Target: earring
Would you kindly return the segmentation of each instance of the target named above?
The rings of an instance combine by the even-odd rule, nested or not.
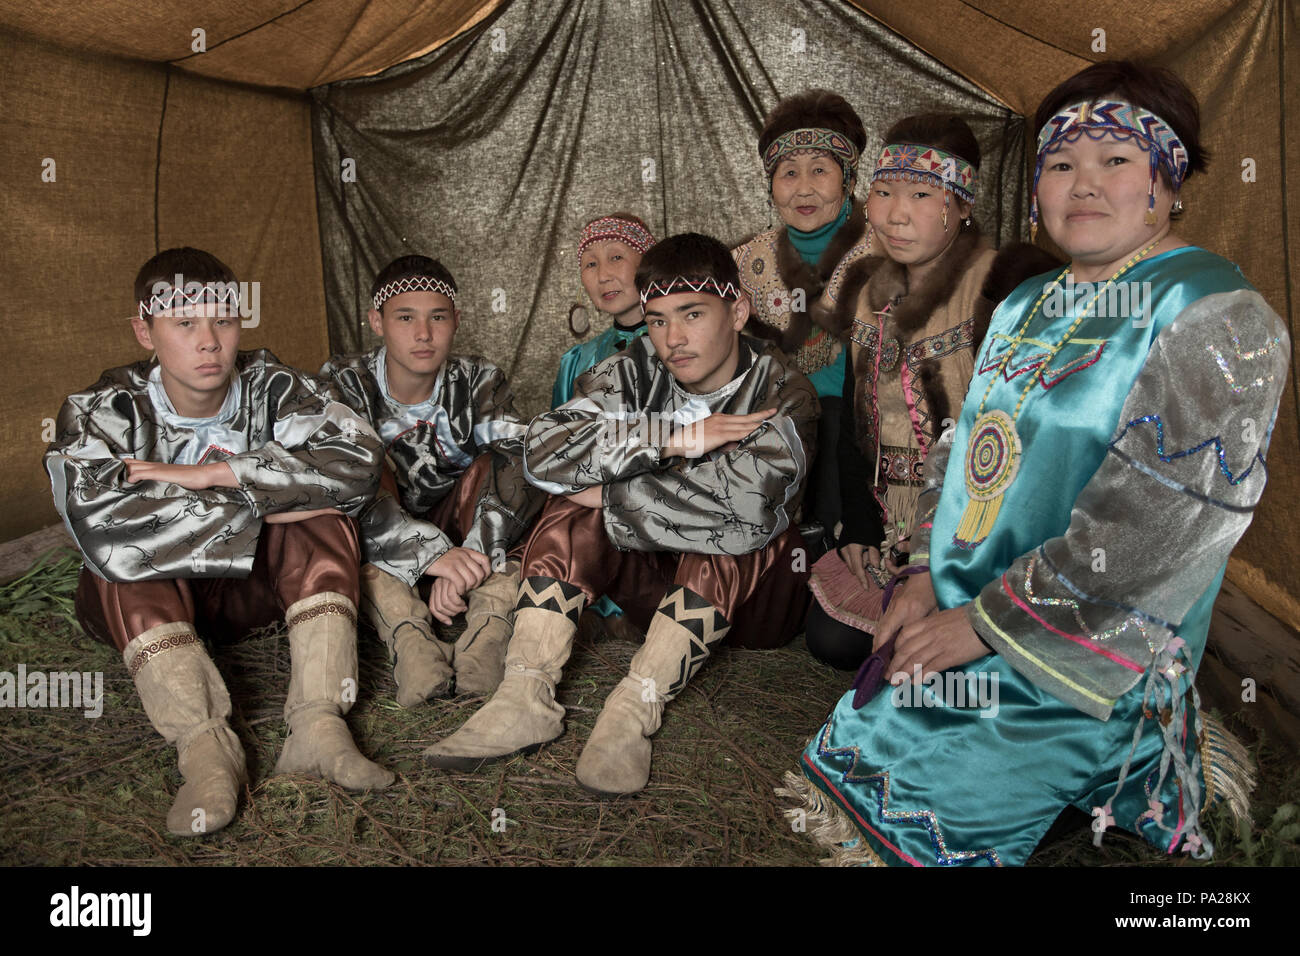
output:
[[[948,210],[946,202],[942,210],[941,217],[944,231],[948,231]]]
[[[968,228],[972,226],[972,219],[968,216],[964,221],[964,226]]]
[[[1173,204],[1171,212],[1175,214],[1182,214],[1184,207],[1183,202],[1178,198]]]

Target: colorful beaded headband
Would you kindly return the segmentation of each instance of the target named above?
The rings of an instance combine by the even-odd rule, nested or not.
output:
[[[583,227],[578,246],[577,255],[581,267],[581,258],[587,247],[596,242],[614,240],[622,242],[643,255],[656,242],[650,232],[637,223],[617,217],[610,216],[597,219]]]
[[[783,133],[772,141],[762,155],[765,172],[770,182],[778,164],[791,154],[807,151],[824,151],[830,153],[842,167],[843,179],[846,189],[854,173],[859,159],[858,149],[848,137],[837,131],[825,128],[800,128]]]
[[[454,309],[456,301],[456,292],[449,284],[439,279],[427,276],[415,276],[395,280],[383,286],[373,297],[373,306],[376,311],[381,310],[383,303],[394,296],[403,293],[415,291],[423,291],[439,293],[445,296],[451,301]]]
[[[697,277],[678,276],[666,281],[653,280],[640,294],[643,311],[649,299],[688,291],[693,292],[708,292],[726,300],[738,300],[740,296],[736,286],[729,282],[722,284],[712,277]]]
[[[973,203],[978,173],[974,166],[964,159],[939,148],[924,145],[922,144],[888,144],[883,148],[872,175],[872,183],[882,179],[928,183],[955,194],[968,203]]]
[[[138,301],[138,314],[141,319],[187,305],[214,304],[222,307],[219,315],[237,315],[239,306],[238,284],[231,282],[185,283],[182,276],[177,275],[175,284],[156,283],[149,299]]]
[[[1155,225],[1155,185],[1159,166],[1163,164],[1176,193],[1187,175],[1188,159],[1187,150],[1169,124],[1154,114],[1138,106],[1122,100],[1095,100],[1076,103],[1055,114],[1039,131],[1037,160],[1032,185],[1030,214],[1031,238],[1036,234],[1038,222],[1037,189],[1046,156],[1085,134],[1095,142],[1108,135],[1121,140],[1131,139],[1150,156],[1150,180],[1146,225]]]

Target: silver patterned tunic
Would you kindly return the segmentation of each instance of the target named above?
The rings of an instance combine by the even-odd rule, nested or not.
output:
[[[158,364],[148,360],[106,371],[96,385],[68,397],[59,414],[56,436],[44,455],[56,505],[90,570],[106,580],[118,582],[181,578],[247,577],[251,573],[264,515],[332,507],[352,517],[360,514],[378,487],[382,457],[379,439],[365,421],[327,395],[312,378],[279,363],[268,350],[239,352],[229,390],[218,414],[208,419],[187,418],[177,413],[165,393]],[[168,481],[127,482],[125,458],[189,465],[226,461],[240,486],[189,490]]]
[[[413,586],[435,560],[455,545],[439,527],[422,518],[451,491],[456,481],[478,455],[492,454],[492,467],[474,513],[473,526],[465,530],[463,545],[490,556],[506,552],[521,539],[546,497],[524,481],[521,461],[525,426],[515,410],[511,390],[502,370],[478,356],[450,356],[440,371],[430,397],[423,403],[407,406],[392,397],[387,383],[385,347],[381,346],[363,355],[331,358],[318,375],[334,389],[341,400],[367,419],[380,435],[401,496],[400,503],[383,489],[361,519],[364,559]]]
[[[686,552],[740,555],[766,547],[789,526],[799,501],[814,448],[818,402],[812,385],[776,347],[742,334],[740,364],[734,379],[710,394],[685,392],[658,357],[648,336],[578,378],[573,400],[533,420],[528,429],[525,461],[529,482],[552,494],[568,494],[602,484],[605,531],[619,550]],[[741,415],[770,408],[778,411],[729,451],[717,450],[697,459],[662,458],[660,452],[672,430],[718,413]]]

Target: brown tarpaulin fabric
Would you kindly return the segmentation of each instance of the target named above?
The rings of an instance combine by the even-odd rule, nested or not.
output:
[[[293,328],[250,330],[247,343],[272,345],[285,359],[310,365],[324,350],[325,322],[306,103],[187,74],[298,90],[373,73],[431,50],[506,4],[471,0],[307,0],[255,0],[201,10],[182,0],[133,5],[30,0],[0,9],[0,171],[8,187],[0,196],[0,289],[16,327],[7,357],[21,374],[6,377],[1,435],[9,451],[0,467],[5,502],[0,538],[14,537],[54,520],[39,462],[42,423],[69,390],[89,383],[101,368],[136,354],[116,318],[129,313],[128,279],[155,246],[153,215],[155,169],[158,175],[159,241],[208,243],[243,275],[263,278],[263,311],[272,323],[271,296],[290,312]],[[1149,58],[1179,71],[1202,100],[1205,138],[1215,154],[1210,173],[1188,184],[1182,236],[1236,261],[1293,328],[1300,268],[1300,255],[1288,253],[1300,235],[1300,199],[1286,190],[1285,165],[1300,156],[1300,130],[1284,121],[1300,72],[1300,5],[1279,0],[1155,0],[1149,3],[1004,0],[851,0],[857,6],[1019,114],[1029,113],[1050,86],[1092,61],[1125,56]],[[1229,573],[1262,605],[1300,627],[1300,545],[1295,534],[1300,463],[1295,376],[1270,449],[1270,487]],[[164,87],[169,87],[165,131],[178,121],[197,137],[185,150],[166,141],[160,166],[158,140]],[[192,200],[214,192],[234,205],[221,229],[212,216],[196,215]],[[58,185],[40,182],[41,158],[57,159]],[[529,31],[509,40],[542,47],[552,38]],[[739,18],[764,5],[718,4]],[[194,54],[192,30],[204,28],[207,53]],[[762,102],[727,124],[751,125]],[[620,35],[606,41],[631,50],[642,39]],[[105,54],[178,66],[173,70],[110,58]],[[1253,159],[1257,179],[1243,182],[1242,162]],[[676,10],[679,5],[639,0],[635,7]],[[719,46],[707,54],[724,61],[735,52]],[[178,177],[198,172],[199,191]],[[1098,29],[1105,31],[1105,51],[1095,48]],[[694,16],[707,5],[681,3]],[[562,316],[534,319],[559,325]],[[50,341],[62,343],[52,361]]]
[[[5,68],[0,74],[0,177],[0,292],[9,325],[2,382],[0,486],[5,506],[0,515],[0,540],[16,537],[57,521],[41,459],[64,396],[94,383],[105,368],[149,357],[134,340],[128,319],[135,312],[132,285],[137,270],[157,249],[186,244],[205,248],[224,260],[241,280],[260,282],[260,326],[243,331],[243,348],[268,347],[287,363],[310,365],[328,348],[311,158],[309,101],[304,94],[281,95],[193,76],[169,67],[70,52],[0,32]],[[41,178],[51,159],[54,182]]]

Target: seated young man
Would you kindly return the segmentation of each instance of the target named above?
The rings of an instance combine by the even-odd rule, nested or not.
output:
[[[496,693],[461,729],[424,752],[433,765],[465,770],[539,746],[562,735],[564,710],[555,694],[584,604],[607,593],[637,622],[650,625],[627,676],[609,696],[577,765],[578,781],[602,796],[642,790],[649,779],[652,734],[659,728],[663,706],[679,693],[724,636],[741,646],[780,647],[797,633],[806,603],[798,532],[792,521],[806,475],[819,407],[813,387],[776,348],[739,333],[749,314],[749,300],[739,295],[736,267],[726,246],[707,236],[684,234],[662,241],[645,254],[635,275],[648,326],[647,336],[579,378],[573,400],[531,422],[525,442],[528,479],[551,495],[527,543],[505,677]]]
[[[375,494],[382,460],[381,443],[364,421],[323,393],[312,379],[281,364],[267,351],[239,352],[240,324],[234,275],[208,252],[185,248],[163,251],[145,263],[134,282],[139,314],[131,319],[137,342],[157,359],[108,370],[95,385],[68,398],[59,414],[57,435],[44,456],[57,507],[85,559],[75,605],[86,634],[119,649],[153,726],[176,748],[184,782],[166,819],[170,833],[191,835],[218,830],[232,820],[247,772],[244,751],[228,723],[232,704],[222,679],[199,638],[231,641],[282,616],[289,628],[292,673],[284,712],[290,730],[275,772],[307,771],[354,790],[386,787],[394,776],[359,754],[343,719],[357,695],[356,629],[359,543],[353,519]]]
[[[387,458],[383,489],[361,519],[363,552],[362,587],[367,614],[393,658],[398,702],[406,708],[451,692],[453,679],[458,693],[490,694],[501,681],[518,583],[518,561],[506,555],[522,539],[546,497],[524,479],[522,457],[524,426],[514,409],[510,387],[501,369],[479,357],[450,354],[460,320],[455,279],[437,260],[415,255],[397,258],[380,272],[373,283],[369,325],[384,343],[363,355],[333,358],[319,372],[346,404],[368,420],[384,441]],[[430,617],[446,624],[464,610],[468,626],[454,646],[436,639]],[[421,577],[433,578],[427,606],[416,591]]]

